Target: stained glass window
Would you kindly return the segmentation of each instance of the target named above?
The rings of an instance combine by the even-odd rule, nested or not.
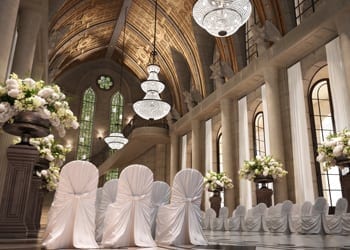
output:
[[[113,82],[112,77],[104,75],[102,75],[97,79],[97,83],[100,88],[106,90],[110,89],[113,86]]]
[[[113,95],[111,103],[111,112],[110,129],[110,133],[116,132],[120,132],[122,131],[123,111],[123,106],[124,100],[122,95],[118,92]]]
[[[95,104],[95,94],[92,88],[88,88],[84,93],[83,102],[80,120],[80,128],[79,135],[78,148],[77,159],[83,159],[81,160],[89,159],[91,151],[92,139],[92,133],[93,123]]]

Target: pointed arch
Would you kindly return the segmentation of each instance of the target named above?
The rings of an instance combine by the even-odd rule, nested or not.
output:
[[[120,92],[116,92],[112,97],[111,102],[110,121],[110,133],[119,132],[123,131],[122,130],[123,116],[124,102],[124,98]]]
[[[92,137],[92,133],[94,116],[96,97],[95,99],[95,94],[92,88],[90,87],[84,92],[82,107],[80,121],[80,127],[78,144],[77,159],[89,159],[91,153]]]

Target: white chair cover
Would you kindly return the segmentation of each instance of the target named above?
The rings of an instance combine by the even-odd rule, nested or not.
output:
[[[324,233],[325,218],[328,213],[328,204],[325,198],[321,197],[318,197],[315,201],[315,203],[312,208],[311,215],[301,215],[301,227],[299,232],[305,234],[320,234]]]
[[[273,213],[268,216],[269,220],[268,218],[266,222],[268,228],[270,232],[281,233],[291,233],[291,229],[290,224],[291,220],[290,219],[292,215],[291,214],[293,204],[291,201],[287,200],[282,203],[277,204],[273,210],[272,209]]]
[[[156,246],[151,234],[150,220],[151,206],[151,195],[153,179],[153,174],[151,170],[145,166],[136,164],[126,167],[121,173],[118,184],[118,193],[116,201],[108,206],[105,216],[103,237],[102,240],[102,246],[109,248],[114,248],[131,246],[148,247],[152,247]]]
[[[208,208],[205,212],[204,218],[202,224],[202,228],[205,230],[211,230],[210,223],[211,219],[216,217],[216,213],[214,209],[210,208]]]
[[[248,210],[247,216],[246,219],[246,225],[247,231],[259,232],[260,231],[268,231],[265,220],[266,212],[267,209],[266,204],[262,203],[259,203],[259,204],[252,208]]]
[[[291,215],[289,218],[289,223],[290,229],[292,233],[298,232],[300,230],[301,222],[300,224],[301,206],[298,204],[293,204],[291,211]],[[309,205],[306,205],[309,207],[308,210],[311,211],[312,205],[312,203],[310,202],[305,203]]]
[[[157,223],[156,232],[156,241],[158,244],[171,245],[186,245],[190,244],[197,245],[207,245],[207,241],[204,237],[200,222],[201,212],[200,208],[203,186],[203,177],[200,172],[194,169],[184,169],[177,173],[174,179],[170,204],[160,207],[158,213],[156,223]]]
[[[246,229],[245,221],[246,209],[244,205],[240,205],[233,211],[232,216],[232,217],[227,219],[225,222],[225,230],[232,231],[245,231]]]
[[[342,216],[342,234],[349,235],[350,233],[350,213],[344,213]]]
[[[219,216],[217,217],[212,217],[210,223],[211,230],[222,231],[224,231],[224,223],[228,218],[228,214],[229,212],[227,207],[221,207],[219,211]]]
[[[326,218],[326,222],[324,227],[324,231],[328,234],[338,234],[342,233],[342,215],[347,212],[348,202],[345,198],[339,198],[336,204],[335,210],[335,214],[333,215],[327,215]]]
[[[160,207],[164,205],[169,204],[170,198],[170,188],[168,184],[164,182],[160,181],[154,181],[152,185],[151,206],[152,206],[151,213],[151,227],[152,235],[153,239],[155,237],[156,219],[159,208]]]
[[[50,209],[50,213],[46,230],[43,237],[43,246],[48,249],[69,248],[98,248],[95,238],[95,205],[98,180],[98,170],[91,162],[77,160],[68,163],[63,167],[53,203]]]
[[[95,233],[96,237],[96,241],[99,242],[102,240],[103,230],[104,226],[104,222],[106,210],[109,205],[110,204],[115,202],[116,201],[118,186],[118,179],[114,179],[107,181],[104,185],[102,191],[102,195],[100,204],[97,210],[96,217],[96,231]]]

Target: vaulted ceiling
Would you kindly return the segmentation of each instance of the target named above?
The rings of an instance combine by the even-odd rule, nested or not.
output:
[[[53,81],[70,68],[91,60],[103,58],[110,59],[118,63],[123,63],[140,81],[147,78],[146,66],[149,64],[150,54],[153,48],[155,0],[53,0],[57,3],[52,5],[49,32],[49,65],[50,77]],[[196,0],[158,0],[157,29],[156,37],[157,61],[161,68],[161,80],[165,83],[171,94],[171,99],[174,105],[181,114],[184,110],[183,91],[193,87],[204,97],[211,93],[213,89],[211,82],[209,66],[218,58],[228,63],[235,73],[242,68],[237,61],[237,49],[241,48],[234,45],[234,37],[222,38],[215,38],[209,35],[194,22],[192,16],[192,8]],[[278,0],[252,0],[262,24],[266,19],[272,20],[283,35],[285,29]],[[124,59],[121,61],[123,38],[125,34]],[[122,33],[126,14],[126,34]]]

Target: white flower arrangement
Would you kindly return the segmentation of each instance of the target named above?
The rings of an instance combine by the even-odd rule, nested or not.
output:
[[[278,177],[282,177],[286,175],[288,173],[287,171],[283,169],[283,164],[276,160],[271,156],[255,156],[257,157],[253,159],[248,161],[244,161],[244,163],[243,167],[239,170],[239,174],[240,178],[244,178],[248,180],[253,180],[258,176],[271,176],[275,179]]]
[[[350,130],[345,129],[341,131],[334,134],[331,134],[327,136],[325,141],[318,147],[318,155],[316,158],[317,162],[324,163],[322,167],[324,171],[328,171],[331,167],[336,166],[337,158],[350,158]]]
[[[37,176],[42,178],[44,182],[42,188],[52,192],[56,189],[59,179],[60,168],[64,163],[66,158],[66,154],[71,151],[71,147],[64,147],[63,145],[59,144],[55,141],[54,135],[51,134],[47,136],[42,138],[30,138],[30,144],[36,147],[39,152],[40,158],[46,159],[49,163],[49,167],[50,168],[35,172]],[[14,143],[21,142],[19,138],[14,141]]]
[[[213,190],[221,189],[226,188],[224,189],[229,189],[233,188],[232,179],[229,178],[225,173],[225,172],[218,173],[213,171],[208,171],[204,178],[204,184],[206,188],[210,191],[215,191]]]
[[[44,81],[35,81],[31,78],[21,79],[15,74],[11,74],[10,78],[4,83],[0,83],[0,123],[4,123],[10,120],[21,111],[37,111],[43,119],[48,119],[52,125],[56,128],[60,137],[64,136],[67,128],[77,129],[79,125],[76,117],[71,110],[67,101],[65,101],[66,97],[61,91],[58,85],[53,84],[51,85],[45,85]]]

